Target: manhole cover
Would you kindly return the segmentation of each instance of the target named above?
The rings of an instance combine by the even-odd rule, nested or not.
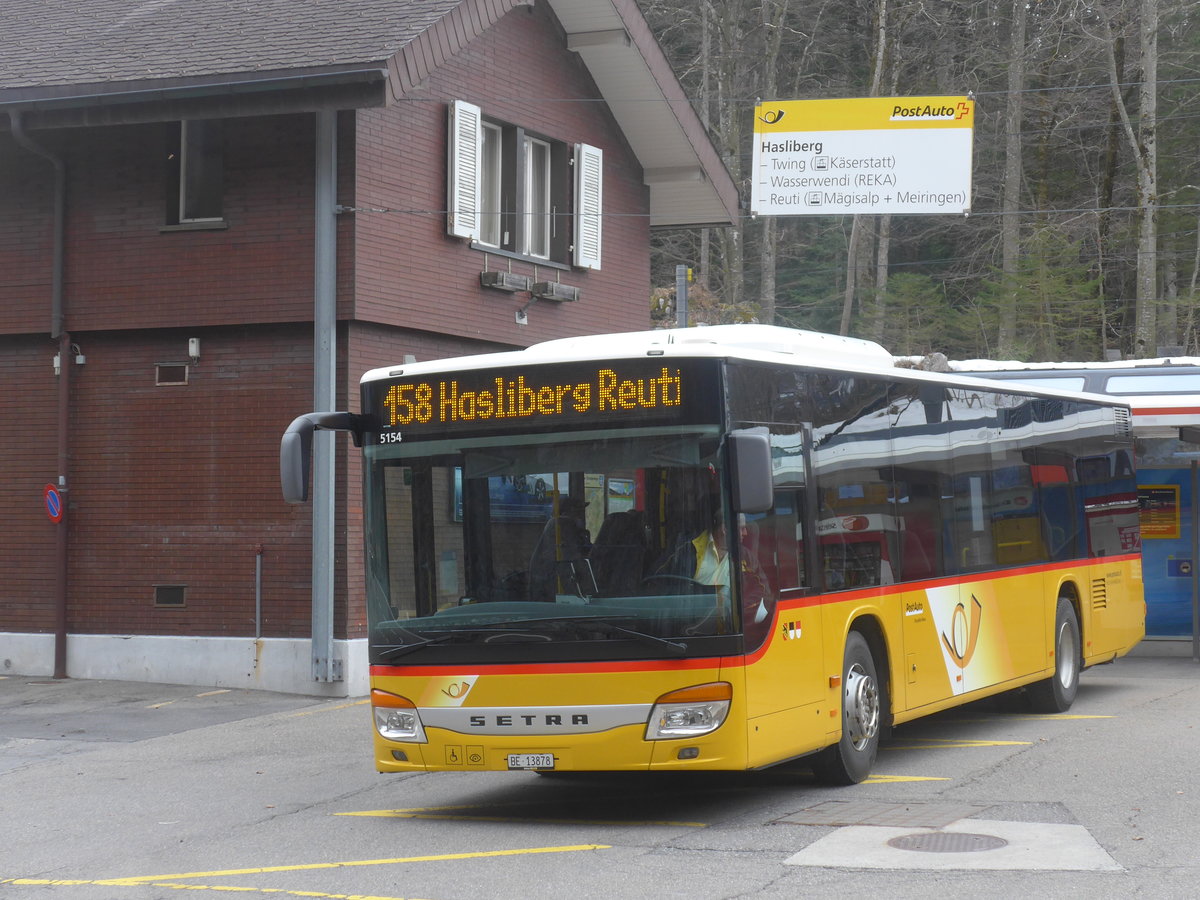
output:
[[[952,832],[933,832],[899,836],[888,841],[888,845],[896,849],[940,853],[972,852],[998,849],[1007,846],[1008,842],[1004,839],[992,835]]]

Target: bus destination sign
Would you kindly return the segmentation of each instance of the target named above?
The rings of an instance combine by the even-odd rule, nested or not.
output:
[[[583,364],[544,365],[515,369],[450,372],[419,378],[366,384],[365,407],[375,411],[383,433],[396,429],[423,436],[438,433],[519,427],[526,424],[533,428],[571,424],[603,424],[632,419],[671,423],[694,422],[702,404],[710,407],[704,421],[715,421],[718,408],[714,366],[697,367],[694,360],[653,361],[636,360]]]

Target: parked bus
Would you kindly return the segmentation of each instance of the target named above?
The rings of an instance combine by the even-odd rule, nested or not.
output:
[[[1162,638],[1196,637],[1196,619],[1200,605],[1192,567],[1198,556],[1192,518],[1197,484],[1196,462],[1200,459],[1200,360],[1161,359],[1100,363],[1027,364],[987,363],[994,368],[984,369],[981,361],[959,364],[984,377],[1116,396],[1131,405],[1135,443],[1135,464],[1142,518],[1143,560],[1147,611],[1146,634]]]
[[[1003,691],[1024,690],[1038,709],[1065,711],[1074,699],[1081,669],[1116,659],[1143,637],[1144,612],[1128,406],[1106,398],[899,369],[876,343],[747,324],[556,340],[519,351],[381,368],[362,376],[362,413],[309,413],[294,420],[280,446],[285,499],[304,500],[312,430],[349,429],[364,449],[367,609],[376,766],[380,771],[447,770],[623,771],[749,770],[807,756],[820,779],[847,785],[867,778],[887,727]]]

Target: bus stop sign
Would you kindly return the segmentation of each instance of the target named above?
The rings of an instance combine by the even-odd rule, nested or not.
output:
[[[55,523],[61,522],[63,517],[63,510],[62,499],[55,485],[47,484],[44,489],[44,498],[47,514],[50,520]]]

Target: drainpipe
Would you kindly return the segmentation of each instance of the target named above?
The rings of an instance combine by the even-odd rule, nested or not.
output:
[[[54,168],[54,201],[51,326],[50,337],[58,342],[57,441],[57,486],[62,499],[63,518],[56,525],[54,609],[55,635],[54,678],[67,678],[67,641],[68,545],[69,509],[67,476],[69,456],[69,376],[72,362],[70,333],[65,330],[64,278],[66,190],[66,169],[64,161],[36,143],[25,132],[19,112],[9,110],[11,130],[17,143],[27,150],[50,161]]]
[[[314,410],[336,410],[336,241],[337,111],[323,110],[316,113],[314,287]],[[334,656],[335,514],[336,505],[335,470],[336,445],[333,431],[319,430],[313,436],[313,495],[312,623],[311,654],[313,679],[319,683],[343,681],[343,660]]]

